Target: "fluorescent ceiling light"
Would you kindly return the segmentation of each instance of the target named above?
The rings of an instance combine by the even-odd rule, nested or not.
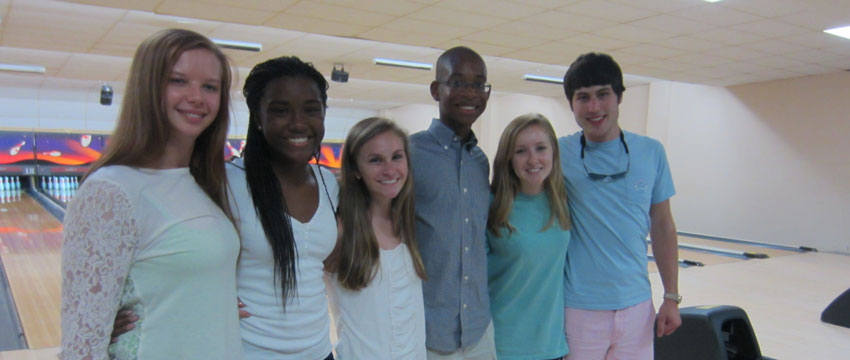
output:
[[[432,70],[432,65],[428,63],[423,63],[410,61],[390,59],[384,58],[374,58],[374,63],[378,65],[383,65],[400,67],[417,69],[428,70]]]
[[[824,30],[824,32],[837,36],[848,39],[850,39],[850,26],[845,26],[841,27],[838,27]]]
[[[524,80],[531,81],[556,84],[563,85],[563,79],[555,77],[543,76],[531,74],[525,74],[523,77]]]
[[[703,0],[703,1],[711,3],[714,3],[722,1],[723,0]]]
[[[26,65],[10,64],[0,63],[0,71],[24,72],[45,74],[46,69],[44,66],[32,65]]]
[[[262,50],[262,44],[258,43],[239,41],[222,39],[212,38],[210,39],[217,45],[223,48],[225,48],[237,50],[241,50],[258,52]]]

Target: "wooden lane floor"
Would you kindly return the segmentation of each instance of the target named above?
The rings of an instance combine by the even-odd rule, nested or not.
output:
[[[27,342],[30,349],[35,349],[59,346],[60,340],[61,260],[62,226],[60,222],[45,210],[31,197],[24,192],[19,201],[0,204],[0,255]]]
[[[57,346],[53,348],[47,348],[35,350],[21,350],[0,352],[0,360],[55,360],[58,358],[58,354],[60,350]]]
[[[711,240],[693,237],[679,235],[678,240],[680,244],[684,243],[693,245],[704,246],[719,248],[735,251],[740,251],[752,253],[758,253],[765,254],[770,257],[783,256],[799,254],[799,252],[777,249],[772,248],[728,242],[716,240]]]

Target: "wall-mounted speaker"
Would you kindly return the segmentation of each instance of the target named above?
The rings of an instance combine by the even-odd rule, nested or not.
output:
[[[341,64],[335,64],[331,74],[331,79],[332,81],[344,83],[348,81],[349,75],[349,73],[344,70],[344,66]]]
[[[113,97],[113,90],[111,86],[106,84],[105,84],[101,86],[100,97],[100,104],[103,105],[107,106],[111,105]]]

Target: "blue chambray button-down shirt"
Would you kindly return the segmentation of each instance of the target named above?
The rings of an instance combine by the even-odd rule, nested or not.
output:
[[[487,283],[487,271],[485,243],[486,226],[489,203],[489,163],[486,156],[478,146],[474,134],[464,143],[441,120],[433,119],[429,129],[410,136],[415,195],[416,225],[415,234],[429,279],[423,283],[426,324],[426,344],[429,349],[444,352],[451,352],[474,345],[480,340],[490,321],[490,310]]]

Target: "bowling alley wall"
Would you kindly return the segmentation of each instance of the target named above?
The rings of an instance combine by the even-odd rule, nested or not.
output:
[[[850,71],[727,87],[660,81],[628,87],[620,107],[620,124],[624,129],[653,137],[665,145],[677,193],[670,202],[679,231],[729,238],[796,246],[804,245],[827,251],[850,253],[850,155]],[[106,143],[120,106],[123,84],[112,84],[116,91],[112,107],[99,105],[99,84],[84,84],[69,80],[44,79],[55,83],[12,87],[0,74],[0,130],[69,135],[65,140],[82,139],[82,135],[102,136]],[[492,161],[500,132],[513,117],[526,112],[541,112],[550,119],[560,136],[578,130],[566,99],[501,93],[497,91],[492,94],[486,110],[473,127],[479,139],[479,144]],[[426,128],[437,114],[436,103],[405,105],[378,111],[346,108],[331,98],[326,119],[326,141],[330,144],[322,153],[329,162],[338,161],[338,151],[348,129],[359,119],[377,115],[395,119],[410,133]],[[247,109],[240,95],[234,94],[230,145],[238,151],[247,125]],[[69,165],[48,164],[50,153],[36,158],[37,149],[33,148],[32,161],[60,167]],[[13,139],[2,143],[4,154],[19,143]],[[222,149],[222,156],[228,156],[230,149]]]

